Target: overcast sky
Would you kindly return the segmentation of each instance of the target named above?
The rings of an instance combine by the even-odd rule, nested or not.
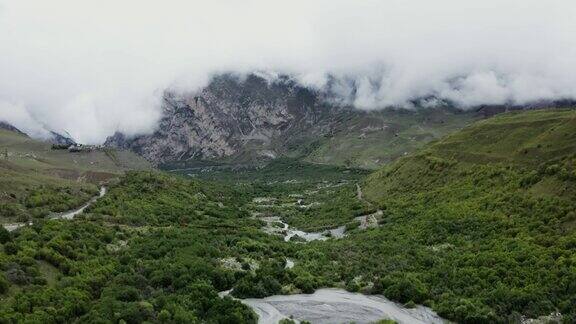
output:
[[[405,105],[409,99],[432,95],[455,101],[464,108],[483,103],[525,102],[543,99],[576,98],[576,0],[305,0],[215,0],[205,1],[183,0],[0,0],[0,117],[33,135],[42,136],[44,128],[70,132],[80,142],[99,143],[117,129],[132,134],[151,131],[159,116],[158,96],[168,87],[193,90],[205,85],[211,73],[226,71],[247,72],[257,70],[290,73],[307,85],[322,89],[329,74],[343,80],[352,80],[358,87],[358,94],[351,98],[346,83],[336,89],[337,95],[361,109],[376,109],[390,105]]]

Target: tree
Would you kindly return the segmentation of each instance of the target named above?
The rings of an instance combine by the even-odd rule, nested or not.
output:
[[[0,243],[4,244],[10,241],[11,239],[11,235],[9,231],[2,226],[0,226]]]
[[[4,274],[2,273],[0,273],[0,294],[4,294],[4,293],[8,292],[9,288],[9,283]]]

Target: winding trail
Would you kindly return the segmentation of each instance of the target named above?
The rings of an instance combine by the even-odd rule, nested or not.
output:
[[[107,191],[106,187],[102,186],[98,195],[93,197],[86,203],[80,207],[79,208],[68,211],[54,215],[54,216],[50,217],[50,219],[64,219],[68,220],[72,219],[76,216],[84,212],[84,210],[90,206],[97,201],[97,200],[105,195]]]
[[[361,186],[358,184],[356,184],[357,192],[357,199],[361,201],[365,201],[363,197],[363,192]]]
[[[50,220],[56,219],[60,219],[71,220],[76,216],[84,212],[84,210],[90,206],[97,201],[97,200],[105,195],[107,191],[106,187],[102,186],[98,195],[93,197],[86,203],[80,207],[75,209],[53,215],[48,218]],[[13,231],[21,227],[33,225],[32,221],[27,223],[21,223],[1,224],[5,229],[9,231]]]
[[[384,212],[380,209],[377,209],[375,213],[360,216],[353,218],[360,222],[360,229],[366,229],[370,227],[378,227],[378,218],[383,216]],[[357,192],[357,198],[358,200],[367,204],[374,207],[373,203],[365,199],[361,186],[358,184],[356,184]]]

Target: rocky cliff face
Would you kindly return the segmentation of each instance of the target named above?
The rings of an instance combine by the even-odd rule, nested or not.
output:
[[[182,93],[166,92],[163,98],[163,116],[153,134],[128,138],[120,132],[107,139],[105,145],[132,150],[157,165],[169,163],[172,168],[178,160],[178,167],[202,160],[237,163],[247,163],[284,156],[302,159],[311,162],[369,168],[376,168],[420,147],[427,142],[459,129],[478,117],[478,112],[465,112],[451,107],[402,109],[387,109],[369,112],[351,108],[332,105],[324,98],[330,94],[319,93],[301,86],[287,77],[282,77],[271,83],[253,74],[241,79],[231,75],[221,75],[216,77],[203,89],[195,93]]]
[[[198,93],[187,94],[165,93],[163,100],[164,114],[155,132],[149,135],[130,138],[118,133],[108,139],[106,145],[133,150],[150,161],[158,164],[167,162],[194,159],[204,160],[228,158],[242,159],[271,158],[283,154],[303,149],[300,144],[329,133],[333,127],[335,118],[347,113],[345,109],[335,109],[320,102],[316,94],[309,90],[299,86],[286,77],[268,85],[266,80],[252,74],[242,80],[230,75],[221,75],[213,79],[210,84]]]

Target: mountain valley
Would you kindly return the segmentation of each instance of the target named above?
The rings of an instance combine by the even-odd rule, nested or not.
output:
[[[575,220],[576,111],[567,109],[512,112],[481,120],[421,147],[373,171],[343,165],[310,163],[311,156],[281,157],[256,164],[212,164],[190,167],[187,162],[165,171],[152,170],[131,153],[116,151],[123,164],[115,163],[106,151],[73,153],[60,151],[11,131],[1,130],[3,145],[10,152],[3,161],[2,220],[8,222],[34,220],[32,225],[1,234],[0,317],[8,322],[173,322],[256,323],[256,314],[242,301],[274,295],[308,294],[325,287],[384,296],[403,308],[428,306],[440,318],[463,323],[518,322],[537,318],[573,322],[576,291]],[[106,184],[108,192],[72,220],[49,220],[49,214],[78,206],[96,194],[96,185]],[[287,312],[281,321],[306,320],[307,313]],[[381,320],[404,322],[401,313],[388,313]],[[105,177],[92,177],[90,172],[107,172]],[[217,293],[231,290],[231,296],[221,298]],[[53,170],[55,164],[67,172]]]

